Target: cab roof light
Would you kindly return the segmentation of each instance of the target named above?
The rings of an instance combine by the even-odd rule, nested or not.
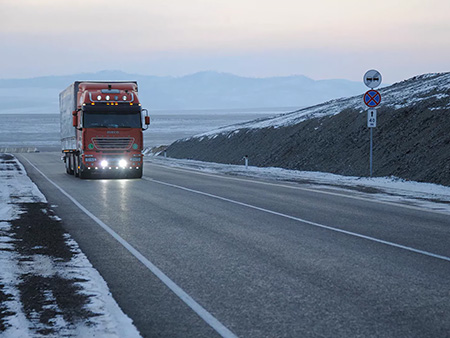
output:
[[[120,92],[120,90],[118,89],[114,89],[108,88],[110,89],[101,89],[101,92],[104,94],[119,94]]]

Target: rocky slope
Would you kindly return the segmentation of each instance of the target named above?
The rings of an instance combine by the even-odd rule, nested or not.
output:
[[[335,100],[286,114],[223,128],[175,142],[167,150],[167,156],[178,158],[186,158],[223,163],[242,164],[242,156],[249,155],[251,165],[280,167],[299,170],[328,172],[345,175],[364,176],[369,175],[369,130],[367,126],[367,118],[361,95],[350,98]],[[438,73],[418,76],[381,89],[382,103],[378,111],[377,128],[374,129],[374,176],[395,176],[409,180],[422,181],[450,185],[450,73]]]

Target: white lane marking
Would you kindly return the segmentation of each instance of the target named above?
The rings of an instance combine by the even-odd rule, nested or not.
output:
[[[217,319],[198,303],[195,300],[151,262],[113,230],[83,206],[74,198],[49,178],[31,162],[25,158],[26,161],[48,181],[54,186],[80,209],[106,231],[143,264],[158,278],[188,306],[208,324],[221,336],[227,338],[238,337],[226,327]]]
[[[345,230],[330,226],[325,225],[300,218],[281,213],[263,208],[215,195],[180,186],[144,177],[142,179],[159,184],[175,188],[205,196],[228,202],[253,209],[286,218],[317,227],[341,233],[375,242],[398,248],[435,258],[436,258],[450,262],[450,257],[448,257],[417,249],[392,242],[376,238]]]
[[[311,192],[333,196],[341,197],[375,203],[383,204],[398,207],[414,210],[433,213],[443,215],[448,215],[449,213],[445,211],[436,210],[423,208],[423,207],[414,206],[393,202],[385,201],[374,199],[357,196],[349,195],[333,192],[325,191],[317,189],[300,187],[274,183],[266,182],[258,180],[252,180],[243,178],[231,177],[224,176],[224,173],[208,173],[202,172],[193,168],[182,168],[169,166],[155,163],[149,160],[144,161],[153,165],[178,171],[183,171],[195,174],[200,175],[231,180],[241,181],[250,183],[266,185],[286,188],[291,189]],[[326,183],[317,183],[320,185],[326,185]],[[345,185],[344,187],[341,189],[345,189]],[[372,188],[369,185],[368,188]],[[387,192],[381,192],[387,194]],[[405,196],[407,198],[409,197]]]

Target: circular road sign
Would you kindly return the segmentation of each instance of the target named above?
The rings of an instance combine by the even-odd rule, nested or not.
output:
[[[373,89],[371,89],[364,94],[364,102],[369,108],[373,108],[379,105],[381,101],[381,94],[377,91]]]
[[[363,78],[363,80],[366,86],[372,89],[377,87],[381,84],[382,80],[382,78],[381,73],[376,70],[370,70],[366,72]]]

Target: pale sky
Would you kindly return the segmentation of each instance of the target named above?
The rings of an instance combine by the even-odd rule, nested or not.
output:
[[[359,81],[367,69],[378,69],[383,75],[384,82],[391,83],[424,73],[450,71],[450,0],[309,0],[127,0],[0,0],[0,78],[17,78],[113,70],[149,75],[166,75],[179,76],[205,70],[213,70],[254,77],[304,75],[316,79],[342,78]]]

